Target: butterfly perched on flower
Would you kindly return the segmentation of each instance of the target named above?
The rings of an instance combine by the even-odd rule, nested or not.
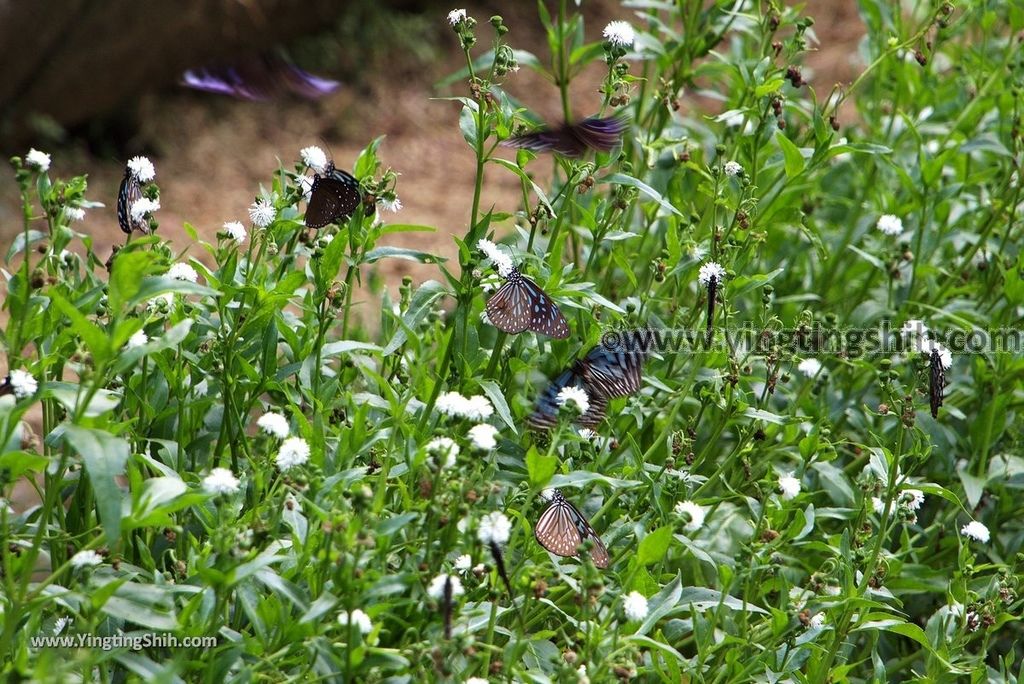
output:
[[[562,557],[576,556],[580,545],[588,539],[593,543],[590,552],[595,566],[602,569],[607,568],[610,563],[610,558],[607,548],[588,521],[573,504],[568,501],[558,488],[552,491],[549,505],[541,515],[534,529],[535,538],[548,551]]]
[[[119,226],[124,233],[129,234],[136,230],[143,232],[148,232],[148,223],[143,216],[138,221],[134,220],[131,214],[131,205],[143,198],[140,182],[130,168],[126,168],[125,173],[120,185],[117,198],[116,209]]]
[[[618,335],[619,344],[612,346],[601,344],[594,347],[582,358],[575,361],[571,367],[556,378],[539,397],[534,412],[526,419],[529,426],[542,430],[557,426],[560,406],[558,396],[565,387],[577,387],[586,392],[590,406],[575,421],[580,427],[593,428],[603,419],[608,403],[611,399],[630,395],[639,390],[642,382],[642,368],[649,349],[641,337],[641,331],[630,331]]]
[[[362,201],[362,196],[359,181],[350,174],[335,167],[333,161],[329,161],[322,174],[318,173],[314,175],[305,217],[306,226],[317,229],[336,221],[351,216]]]
[[[573,124],[566,123],[556,127],[545,127],[537,131],[507,138],[501,144],[508,147],[522,148],[540,152],[550,151],[569,158],[577,158],[583,156],[588,149],[607,152],[618,144],[628,124],[628,120],[620,116],[610,117],[591,117]]]
[[[946,383],[945,371],[952,366],[952,355],[946,347],[937,341],[926,340],[920,350],[928,356],[929,368],[929,386],[930,410],[933,418],[937,418],[940,409],[944,402],[944,394]]]
[[[563,339],[569,336],[569,328],[566,319],[552,299],[532,280],[521,273],[518,268],[514,268],[505,278],[505,282],[487,302],[485,306],[488,320],[497,328],[507,333],[516,334],[529,330],[558,339]]]

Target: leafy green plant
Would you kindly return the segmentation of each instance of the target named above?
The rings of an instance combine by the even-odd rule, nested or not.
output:
[[[555,5],[537,4],[550,55],[517,50],[502,17],[481,25],[462,10],[448,15],[467,67],[450,78],[463,135],[476,157],[475,189],[456,261],[386,244],[393,233],[433,229],[386,222],[373,204],[395,206],[397,175],[378,161],[378,139],[352,165],[367,199],[354,215],[313,235],[301,221],[311,150],[292,168],[279,168],[251,211],[252,225],[227,224],[212,243],[188,227],[202,260],[176,252],[157,234],[131,238],[108,260],[72,222],[89,203],[85,178],[51,179],[45,154],[12,159],[24,204],[24,230],[7,252],[4,344],[10,373],[0,390],[3,490],[34,488],[39,504],[19,510],[0,505],[0,650],[6,675],[38,679],[440,681],[887,681],[1016,681],[1019,672],[1022,444],[1018,415],[1024,360],[994,343],[1012,341],[1024,295],[1020,250],[1021,9],[982,2],[926,5],[903,14],[880,2],[862,2],[864,70],[850,86],[819,94],[804,78],[798,61],[815,41],[812,19],[773,4],[627,2],[632,22],[594,29],[578,6]],[[632,122],[620,148],[577,161],[525,151],[502,155],[500,143],[537,122],[502,86],[523,67],[547,76],[570,118],[569,85],[593,63],[604,63],[602,114],[624,113]],[[639,393],[610,401],[607,419],[593,432],[575,429],[570,406],[546,434],[524,427],[540,390],[586,349],[639,328],[652,347]],[[492,238],[559,304],[573,331],[567,340],[501,333],[480,316],[496,277],[477,245]],[[546,487],[559,487],[590,520],[612,555],[609,569],[547,554],[532,537]],[[395,302],[366,275],[388,257],[437,264],[437,280],[403,282]],[[154,634],[216,641],[103,648],[42,643],[40,637]],[[521,205],[486,208],[481,198],[488,179],[503,173],[519,179]],[[695,93],[721,101],[712,112],[697,104]],[[703,340],[709,311],[714,316],[713,341]]]

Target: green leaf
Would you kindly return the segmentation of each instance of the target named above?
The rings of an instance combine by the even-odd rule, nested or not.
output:
[[[93,356],[97,365],[104,363],[109,359],[112,353],[111,343],[107,334],[96,325],[90,321],[74,306],[54,290],[49,290],[47,295],[58,310],[70,320],[72,329],[82,340]]]
[[[479,382],[481,388],[491,401],[494,406],[496,411],[503,422],[516,434],[519,434],[513,419],[508,405],[503,394],[497,384],[491,380],[483,380]]]
[[[662,195],[648,185],[633,177],[625,174],[615,173],[600,180],[604,182],[629,186],[636,188],[656,202],[663,208],[679,217],[683,214],[670,203],[664,199]]]
[[[786,174],[790,178],[798,176],[805,169],[805,160],[799,148],[791,141],[786,136],[781,130],[776,129],[775,139],[783,154]]]
[[[550,481],[558,466],[558,461],[557,457],[553,455],[542,454],[532,445],[525,458],[530,484],[534,487],[539,488],[545,485]]]
[[[115,257],[112,264],[109,282],[109,308],[113,315],[118,316],[122,313],[125,304],[132,301],[140,291],[145,277],[163,268],[162,259],[158,257],[155,252],[143,251],[129,251],[121,250]]]
[[[67,424],[63,433],[64,443],[81,455],[95,495],[96,505],[108,545],[114,545],[119,539],[121,526],[122,492],[116,481],[117,477],[123,475],[130,453],[129,443],[104,431]]]
[[[650,565],[663,559],[673,539],[672,528],[669,524],[659,528],[645,537],[641,540],[638,547],[637,558],[639,564],[644,565]]]
[[[149,276],[144,278],[139,288],[128,302],[128,306],[135,306],[142,302],[147,301],[157,296],[168,292],[185,295],[192,294],[207,296],[215,296],[221,294],[216,290],[186,281],[174,279],[163,276]]]
[[[402,326],[396,330],[391,339],[381,352],[386,356],[394,352],[407,341],[409,332],[417,327],[420,321],[430,313],[433,303],[438,299],[446,294],[447,290],[437,281],[430,280],[423,283],[414,293],[409,307],[402,319]]]
[[[446,261],[446,258],[435,255],[430,253],[417,250],[393,246],[383,246],[367,251],[363,257],[364,263],[373,263],[384,258],[396,258],[419,262],[420,263],[438,263]]]

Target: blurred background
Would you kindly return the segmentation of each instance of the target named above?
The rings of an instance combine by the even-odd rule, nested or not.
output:
[[[5,159],[34,147],[54,155],[50,176],[89,175],[88,198],[105,203],[75,227],[93,236],[101,255],[122,239],[113,208],[126,159],[141,153],[153,159],[161,192],[160,233],[182,251],[189,245],[181,225],[187,221],[210,241],[224,221],[247,220],[247,207],[281,161],[290,167],[304,145],[321,145],[346,169],[359,150],[376,136],[386,135],[380,157],[401,174],[397,190],[405,208],[391,221],[436,226],[439,232],[394,236],[390,242],[446,255],[454,253],[450,233],[464,233],[473,189],[473,158],[457,127],[459,104],[430,98],[465,94],[465,83],[438,84],[466,62],[446,18],[452,3],[421,0],[195,0],[185,3],[140,3],[130,0],[39,2],[0,2],[0,44],[5,48],[5,68],[0,71],[0,145]],[[257,55],[287,56],[296,66],[341,83],[330,95],[312,100],[286,94],[258,103],[182,87],[183,71],[213,65],[250,63]],[[804,76],[823,96],[835,82],[848,82],[862,67],[856,52],[863,29],[855,4],[844,0],[811,0],[805,7],[820,43],[804,66]],[[484,52],[490,42],[489,16],[500,13],[511,30],[508,39],[515,48],[530,50],[544,63],[550,59],[534,2],[458,2],[479,22],[477,52]],[[559,119],[558,90],[526,67],[508,78],[504,87],[544,118]],[[636,22],[635,11],[617,0],[585,0],[582,6],[588,40],[597,40],[604,25],[613,18]],[[21,228],[21,212],[12,170],[0,174],[0,243],[4,248]],[[483,203],[514,211],[521,196],[514,176],[490,170]],[[590,79],[580,78],[573,102],[580,117],[597,111],[600,69]],[[392,283],[408,272],[420,277],[436,268],[398,260],[385,260],[383,276]],[[722,104],[706,97],[686,105],[714,113]]]

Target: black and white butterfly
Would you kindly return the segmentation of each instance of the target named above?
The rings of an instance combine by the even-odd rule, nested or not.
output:
[[[131,168],[126,168],[125,173],[119,188],[116,206],[117,217],[120,228],[123,232],[130,235],[134,231],[149,232],[149,224],[143,215],[138,221],[132,220],[131,206],[143,197],[141,185]]]
[[[940,409],[944,403],[945,379],[945,369],[940,350],[933,347],[929,357],[930,382],[929,386],[930,402],[930,410],[933,418],[937,418]]]
[[[513,268],[498,291],[488,301],[485,306],[488,320],[497,328],[507,333],[516,334],[529,330],[562,340],[569,336],[569,329],[566,319],[552,299],[531,279],[522,275],[518,268]]]
[[[591,557],[596,567],[603,569],[610,565],[610,557],[607,548],[584,516],[563,495],[560,490],[554,489],[547,509],[541,515],[534,530],[535,538],[548,551],[562,557],[576,556],[580,545],[588,539],[592,542]]]
[[[574,124],[567,123],[554,128],[545,127],[538,131],[511,137],[501,142],[503,146],[529,149],[535,151],[551,151],[566,157],[575,158],[583,156],[588,148],[600,151],[610,151],[620,140],[628,125],[628,120],[619,116],[611,117],[591,117]]]
[[[557,400],[559,393],[566,387],[578,387],[586,392],[590,405],[587,411],[577,418],[576,423],[582,427],[593,428],[603,419],[609,400],[638,392],[641,385],[643,364],[648,354],[648,345],[644,344],[640,331],[630,331],[618,334],[619,344],[611,348],[602,343],[590,349],[584,357],[576,360],[570,368],[562,373],[539,397],[534,413],[526,419],[530,426],[539,429],[549,429],[557,425],[560,405]]]
[[[310,196],[305,215],[305,223],[308,227],[317,229],[341,219],[349,217],[362,202],[362,196],[359,181],[350,174],[335,167],[333,162],[328,162],[323,174],[314,174]]]

